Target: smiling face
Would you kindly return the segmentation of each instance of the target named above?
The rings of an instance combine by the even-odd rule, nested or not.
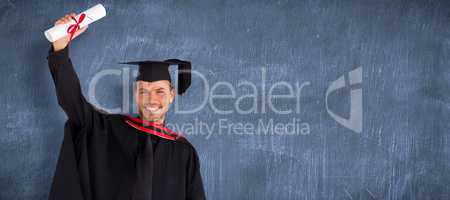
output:
[[[160,124],[164,124],[165,115],[169,109],[170,105],[174,99],[175,95],[175,91],[168,80],[164,80],[149,82],[140,80],[136,82],[136,87],[135,94],[136,103],[140,117],[145,120],[154,122]]]

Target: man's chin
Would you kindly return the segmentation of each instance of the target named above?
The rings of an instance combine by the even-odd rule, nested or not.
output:
[[[140,110],[140,116],[144,119],[148,121],[158,121],[165,116],[163,115],[165,114],[161,114],[160,112],[150,112],[146,110]]]
[[[148,114],[146,115],[144,114],[143,118],[148,121],[155,122],[153,121],[157,121],[161,119],[161,115]]]

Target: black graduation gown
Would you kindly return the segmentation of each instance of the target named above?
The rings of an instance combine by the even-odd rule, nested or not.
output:
[[[166,200],[205,199],[205,195],[200,170],[198,155],[194,147],[186,140],[181,137],[174,139],[163,138],[137,129],[125,122],[127,116],[118,114],[109,114],[98,110],[86,100],[82,94],[79,81],[69,56],[69,47],[56,52],[51,47],[47,58],[53,80],[55,85],[58,102],[68,117],[64,129],[64,138],[49,195],[50,200],[149,200]]]

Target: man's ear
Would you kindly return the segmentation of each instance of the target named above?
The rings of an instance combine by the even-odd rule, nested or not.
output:
[[[172,103],[173,102],[176,95],[176,91],[174,87],[171,87],[170,94],[171,98],[170,99],[170,103]]]
[[[135,82],[134,86],[133,84],[133,91],[132,92],[135,99],[137,99],[138,87],[138,82]]]

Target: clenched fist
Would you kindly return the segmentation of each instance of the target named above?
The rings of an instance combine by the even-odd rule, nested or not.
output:
[[[53,42],[53,47],[54,51],[57,51],[63,49],[67,46],[69,42],[70,34],[67,35]],[[71,17],[71,16],[75,18],[76,14],[74,13],[70,13],[61,18],[55,22],[55,25],[64,24],[73,21],[73,20]],[[75,32],[73,38],[72,36],[72,40],[75,39],[75,38],[86,30],[88,26],[84,26],[86,27],[81,28]]]

